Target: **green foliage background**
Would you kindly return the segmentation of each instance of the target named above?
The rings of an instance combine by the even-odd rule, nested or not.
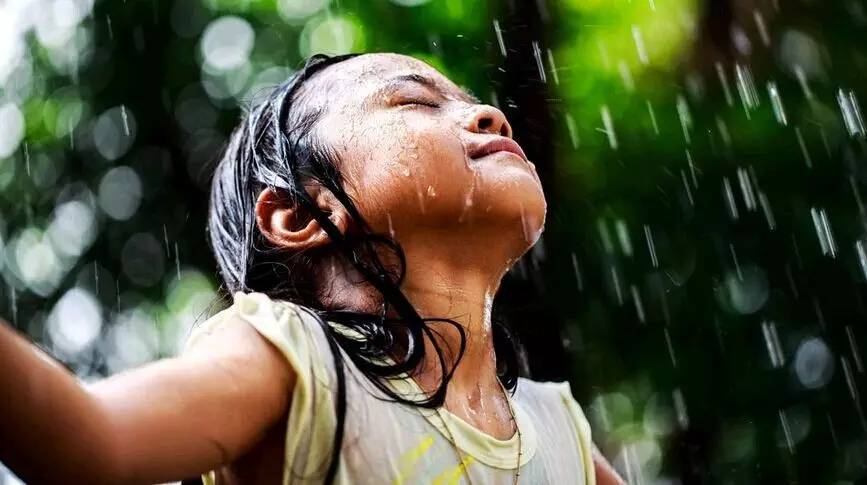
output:
[[[218,282],[204,234],[208,172],[241,113],[266,87],[282,80],[311,52],[392,51],[420,57],[507,114],[519,139],[539,168],[550,204],[545,237],[510,273],[495,305],[525,341],[534,378],[568,380],[593,424],[595,440],[631,483],[853,483],[867,478],[867,424],[863,408],[867,254],[862,196],[865,182],[865,122],[859,104],[867,88],[867,8],[863,1],[763,0],[545,0],[530,1],[394,0],[203,0],[95,3],[75,1],[0,6],[0,39],[0,134],[0,313],[88,380],[174,353],[191,325],[213,310]],[[213,37],[229,47],[249,44],[229,66],[214,67],[206,37],[221,21],[231,35]]]

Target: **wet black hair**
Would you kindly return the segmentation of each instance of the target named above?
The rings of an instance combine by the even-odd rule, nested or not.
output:
[[[323,482],[332,483],[337,470],[345,425],[346,407],[344,355],[377,388],[395,402],[434,409],[444,403],[446,388],[466,346],[465,328],[448,318],[421,318],[399,288],[405,274],[405,255],[399,244],[387,235],[373,233],[345,191],[335,152],[317,139],[314,128],[323,111],[299,100],[297,94],[305,82],[328,67],[359,55],[349,54],[330,57],[322,54],[310,57],[301,68],[249,111],[242,123],[235,129],[215,171],[212,183],[208,227],[209,238],[223,281],[223,290],[230,295],[237,291],[264,293],[273,298],[289,301],[312,310],[327,337],[334,357],[337,379],[335,407],[337,417],[333,451]],[[272,188],[285,202],[301,209],[320,224],[332,241],[325,248],[289,254],[283,249],[275,247],[261,234],[256,223],[255,210],[258,195],[266,188]],[[381,311],[377,314],[325,308],[315,285],[313,274],[324,251],[338,251],[382,296]],[[441,382],[432,394],[416,399],[397,394],[386,381],[417,372],[425,356],[424,337],[430,339],[442,372]],[[501,322],[494,321],[493,335],[499,380],[513,393],[519,376],[518,342]],[[311,183],[319,183],[337,198],[350,215],[353,230],[342,233],[312,199],[304,186]],[[440,333],[430,326],[434,321],[451,325],[460,334],[460,349],[448,349],[452,362],[445,355]],[[386,266],[378,254],[392,255],[397,264]],[[335,323],[358,333],[352,337],[336,328]],[[386,317],[391,308],[398,317]]]

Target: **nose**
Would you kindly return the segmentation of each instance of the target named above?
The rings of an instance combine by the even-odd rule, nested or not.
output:
[[[475,133],[495,134],[510,138],[512,137],[512,130],[503,112],[495,107],[488,105],[478,104],[471,107],[465,123],[465,129]]]

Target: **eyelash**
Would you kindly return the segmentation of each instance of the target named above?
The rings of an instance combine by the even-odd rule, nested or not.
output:
[[[420,105],[433,108],[439,108],[440,106],[439,104],[434,102],[414,99],[410,99],[399,103],[402,105]]]

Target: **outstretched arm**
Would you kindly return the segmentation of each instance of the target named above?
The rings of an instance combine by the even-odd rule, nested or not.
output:
[[[166,359],[113,376],[88,387],[83,387],[72,374],[0,320],[0,460],[28,483],[159,483],[196,475],[230,462],[254,445],[286,412],[296,376],[279,351],[243,320],[233,319],[206,337],[189,353],[177,358]]]
[[[622,485],[626,483],[607,460],[594,443],[593,446],[593,458],[597,485]]]

